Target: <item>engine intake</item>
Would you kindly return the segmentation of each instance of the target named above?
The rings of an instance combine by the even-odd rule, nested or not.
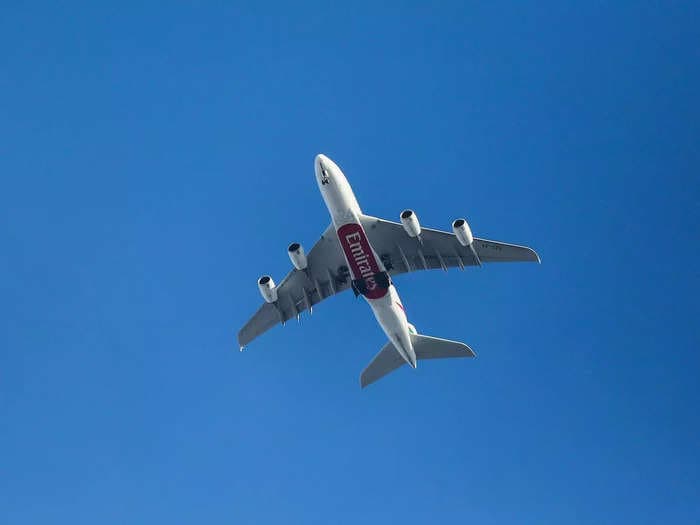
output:
[[[303,248],[301,244],[296,242],[289,245],[288,250],[288,254],[292,263],[297,270],[303,270],[307,268],[308,263],[306,255]]]
[[[264,275],[258,279],[258,286],[261,294],[264,299],[267,303],[272,303],[276,302],[278,298],[277,289],[273,280],[269,275]]]
[[[417,216],[413,210],[407,209],[400,214],[400,219],[406,233],[411,237],[419,237],[421,233],[421,228]]]
[[[452,225],[453,231],[461,245],[467,247],[471,246],[473,242],[473,236],[470,228],[466,220],[462,218],[455,220]]]

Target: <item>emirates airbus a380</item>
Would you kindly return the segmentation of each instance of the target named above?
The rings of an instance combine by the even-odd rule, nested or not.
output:
[[[339,167],[325,155],[318,154],[314,165],[317,184],[333,221],[307,255],[299,243],[291,243],[287,249],[294,268],[277,287],[271,277],[266,275],[259,278],[258,286],[265,302],[238,333],[240,349],[278,323],[283,323],[307,309],[311,313],[313,305],[331,296],[348,289],[365,298],[389,341],[372,360],[360,376],[361,387],[367,386],[405,363],[415,369],[419,360],[456,357],[475,357],[473,350],[463,343],[418,334],[415,328],[408,320],[392,278],[396,275],[418,270],[460,268],[491,262],[540,262],[538,255],[530,248],[474,237],[465,219],[456,219],[452,224],[453,233],[421,227],[414,211],[406,209],[400,215],[400,224],[364,214],[345,176]]]

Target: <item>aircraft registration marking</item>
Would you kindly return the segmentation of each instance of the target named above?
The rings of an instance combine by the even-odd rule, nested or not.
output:
[[[502,247],[499,245],[481,241],[483,242],[480,243],[483,249],[491,249],[495,251],[502,251]]]

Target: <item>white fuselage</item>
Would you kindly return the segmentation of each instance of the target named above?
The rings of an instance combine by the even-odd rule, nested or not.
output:
[[[416,364],[416,357],[411,341],[409,323],[395,287],[389,279],[388,287],[382,285],[382,279],[376,279],[377,274],[386,270],[381,260],[370,244],[360,220],[362,212],[348,181],[341,170],[334,162],[324,155],[317,155],[315,162],[315,174],[319,189],[333,221],[351,276],[353,280],[363,280],[363,295],[372,309],[380,326],[399,353],[408,364],[415,368]]]

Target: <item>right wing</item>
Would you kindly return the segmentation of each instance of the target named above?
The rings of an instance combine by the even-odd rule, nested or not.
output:
[[[335,229],[331,224],[307,255],[307,270],[292,270],[277,287],[278,299],[276,303],[264,303],[253,316],[241,329],[238,334],[238,341],[241,349],[254,339],[277,324],[298,316],[303,310],[311,310],[312,306],[331,296],[351,288],[351,280],[344,256],[340,247]]]
[[[540,262],[539,256],[532,248],[474,237],[473,247],[479,259],[478,261],[470,249],[461,245],[453,233],[427,228],[420,229],[422,242],[407,235],[402,224],[370,216],[362,215],[361,221],[372,245],[382,259],[390,274],[395,275],[420,270],[473,266],[488,262]]]

